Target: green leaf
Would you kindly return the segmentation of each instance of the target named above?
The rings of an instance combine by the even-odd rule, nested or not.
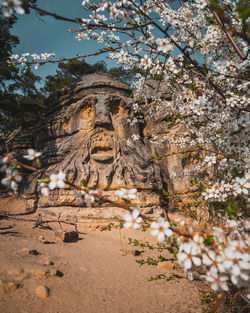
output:
[[[211,243],[212,245],[214,241],[213,236],[208,236],[208,237],[204,239],[203,243],[207,246],[211,245]]]

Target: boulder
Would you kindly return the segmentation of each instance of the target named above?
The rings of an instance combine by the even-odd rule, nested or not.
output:
[[[56,231],[55,233],[55,237],[58,241],[65,242],[74,242],[78,241],[79,237],[79,233],[75,231],[66,232],[62,231]]]

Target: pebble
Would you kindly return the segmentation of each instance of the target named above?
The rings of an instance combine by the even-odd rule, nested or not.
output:
[[[36,288],[36,294],[39,298],[43,299],[47,299],[45,298],[49,297],[50,293],[50,291],[48,287],[41,285],[37,287]]]
[[[18,287],[18,285],[13,282],[9,282],[7,285],[8,291],[10,292],[14,292]]]
[[[47,241],[45,237],[41,235],[41,236],[38,237],[38,242],[43,243],[45,243]]]
[[[58,276],[59,277],[63,277],[64,276],[62,272],[58,270],[54,269],[53,269],[49,271],[48,274],[49,276],[53,277]]]
[[[38,237],[38,242],[45,244],[47,244],[54,243],[50,241],[43,236],[42,235]]]
[[[20,251],[21,253],[29,255],[39,255],[40,254],[37,250],[33,249],[26,248],[22,248]]]
[[[174,270],[175,268],[175,264],[173,262],[169,261],[162,261],[164,262],[159,262],[157,265],[158,268],[169,270]]]
[[[31,249],[25,248],[23,248],[19,251],[24,254],[29,254],[30,250]]]
[[[31,270],[30,273],[35,276],[46,276],[47,272],[46,270]]]
[[[78,232],[74,231],[67,232],[61,231],[56,231],[55,233],[55,237],[58,241],[65,242],[74,242],[78,241],[79,237],[79,236]]]
[[[0,280],[0,295],[2,295],[14,292],[18,287],[18,285],[13,282],[7,282],[9,283],[2,281],[4,280]]]
[[[39,263],[44,266],[49,266],[54,265],[54,262],[53,262],[49,260],[43,260]]]
[[[130,255],[137,256],[141,254],[141,251],[137,250],[120,249],[119,251],[124,255]]]

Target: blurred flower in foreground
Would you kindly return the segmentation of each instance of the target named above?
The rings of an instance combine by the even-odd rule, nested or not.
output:
[[[54,174],[50,175],[50,179],[49,188],[51,190],[55,189],[56,187],[60,188],[64,188],[65,184],[65,182],[64,184],[65,174],[61,171],[60,170],[58,174]]]
[[[169,228],[170,226],[169,222],[165,221],[161,216],[158,220],[158,224],[157,222],[152,222],[151,227],[152,229],[150,233],[153,236],[157,236],[159,243],[162,243],[165,239],[166,236],[170,237],[173,233],[173,231]]]
[[[20,14],[24,14],[25,12],[21,5],[23,3],[19,0],[0,0],[0,5],[4,6],[3,7],[2,11],[4,16],[7,17],[11,17],[15,11]]]
[[[11,188],[15,191],[17,191],[18,187],[18,184],[16,184],[22,180],[22,177],[20,176],[18,171],[16,170],[10,169],[12,168],[7,168],[6,170],[6,174],[7,176],[1,180],[1,183],[4,185],[10,185]]]
[[[40,157],[42,153],[41,152],[37,152],[33,149],[29,149],[27,150],[28,154],[29,155],[24,155],[23,157],[29,160],[33,160],[39,157],[39,155]]]
[[[115,195],[116,195],[123,199],[131,199],[131,200],[136,198],[137,189],[133,188],[134,189],[126,189],[122,188],[120,189],[116,191],[115,190]]]
[[[141,217],[139,217],[140,212],[138,208],[135,208],[132,213],[128,212],[125,214],[124,218],[126,222],[125,221],[124,227],[127,228],[132,227],[136,230],[140,229],[142,227],[138,224],[143,221]]]

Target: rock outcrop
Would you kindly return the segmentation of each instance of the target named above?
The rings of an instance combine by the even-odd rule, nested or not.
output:
[[[145,89],[148,95],[142,95],[141,100],[143,104],[141,113],[134,109],[136,105],[135,96],[127,85],[107,74],[90,74],[83,77],[77,85],[65,88],[52,97],[48,99],[48,113],[45,119],[30,129],[13,132],[6,142],[10,151],[14,151],[21,156],[31,147],[42,152],[41,162],[44,169],[50,173],[65,172],[68,181],[77,185],[83,184],[93,189],[100,190],[112,200],[118,201],[118,197],[114,195],[116,190],[122,188],[138,188],[137,198],[132,204],[141,206],[142,213],[155,216],[164,215],[166,208],[172,210],[178,207],[177,199],[165,196],[177,193],[183,200],[191,189],[187,179],[192,177],[192,170],[200,162],[200,156],[198,152],[183,154],[175,154],[161,160],[152,159],[152,154],[169,154],[178,150],[175,145],[166,141],[156,145],[147,139],[152,135],[167,132],[174,137],[183,130],[178,126],[168,127],[165,117],[168,112],[164,112],[156,118],[147,118],[149,109],[153,106],[149,103],[153,98],[155,94],[163,99],[171,99],[171,87],[164,86],[152,80],[146,81]],[[27,173],[21,191],[30,199],[35,191],[37,195],[35,202],[42,215],[49,215],[75,221],[83,219],[109,219],[123,214],[121,209],[104,205],[100,208],[80,207],[76,203],[71,187],[64,190],[52,190],[48,198],[39,195],[37,180],[41,175]],[[29,199],[29,210],[33,204]]]
[[[143,212],[157,216],[164,213],[163,205],[162,188],[166,189],[160,166],[151,158],[151,152],[143,140],[143,132],[144,124],[134,120],[134,112],[132,108],[134,101],[131,96],[131,91],[128,86],[112,76],[105,74],[91,74],[85,76],[75,87],[63,89],[55,98],[51,99],[49,114],[41,124],[16,135],[9,143],[10,149],[22,154],[26,148],[32,147],[42,152],[41,164],[47,172],[56,173],[60,170],[65,171],[67,180],[75,184],[82,183],[93,189],[102,189],[112,200],[118,200],[113,191],[122,188],[138,188],[138,197],[133,203],[141,206]],[[99,218],[103,219],[123,214],[120,209],[111,207],[89,208],[77,206],[72,190],[53,190],[48,198],[39,195],[38,206],[42,214],[49,214],[73,220]],[[31,195],[37,189],[38,174],[27,174],[23,192],[27,195]]]
[[[179,152],[183,149],[171,142],[171,138],[174,138],[178,136],[184,131],[184,127],[178,125],[168,128],[169,124],[166,120],[164,115],[155,120],[153,119],[145,119],[144,137],[151,137],[155,134],[163,134],[163,136],[159,136],[159,140],[155,142],[149,140],[145,141],[148,148],[154,156],[160,156],[168,155],[167,157],[159,158],[156,157],[155,163],[159,165],[161,169],[161,174],[165,183],[166,183],[168,196],[168,207],[169,211],[173,211],[178,210],[181,206],[184,208],[190,208],[190,204],[194,202],[193,194],[196,188],[191,187],[190,180],[195,178],[196,167],[198,168],[201,163],[202,157],[202,153],[199,151],[188,152],[183,154]],[[161,138],[164,137],[164,133],[166,138],[161,141]]]

